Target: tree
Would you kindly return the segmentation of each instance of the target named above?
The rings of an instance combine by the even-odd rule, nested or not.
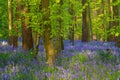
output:
[[[119,5],[117,1],[118,0],[113,0],[113,26],[115,29],[115,36],[114,34],[115,38],[116,46],[120,47],[120,36],[116,34],[119,33],[119,25],[120,27],[119,20]]]
[[[110,31],[113,27],[113,18],[112,11],[111,0],[108,0],[108,10],[109,16],[109,20],[108,33],[107,41],[115,41],[114,38],[115,40],[115,36],[110,33]]]
[[[89,34],[88,21],[87,11],[88,5],[85,4],[87,4],[87,0],[82,0],[83,9],[82,16],[82,41],[84,42],[88,42],[89,40]]]
[[[109,22],[108,31],[107,41],[114,41],[114,35],[112,35],[110,34],[110,30],[111,30],[113,26],[112,23],[112,19],[113,15],[112,17],[112,11],[111,0],[108,0],[108,9],[109,15],[108,13],[109,17],[109,21],[108,24]]]
[[[64,48],[63,38],[61,28],[62,30],[62,21],[61,16],[62,18],[61,13],[62,15],[62,10],[63,0],[60,0],[60,2],[56,4],[59,6],[57,12],[57,16],[58,14],[57,20],[58,24],[57,25],[57,29],[56,42],[56,53],[57,55],[56,56],[60,55],[59,54]]]
[[[9,36],[8,40],[8,44],[11,45],[12,45],[12,33],[11,35],[12,29],[12,9],[11,2],[13,1],[9,0],[8,1],[8,26],[9,30],[9,34],[8,38]]]
[[[71,16],[70,29],[69,27],[70,31],[70,41],[72,44],[73,46],[74,44],[74,32],[75,22],[76,18],[74,8],[73,10],[73,6],[74,6],[72,2],[70,2],[69,6],[70,4],[69,8],[69,12]]]
[[[101,0],[101,4],[100,9],[101,7],[100,11],[101,15],[100,13],[101,17],[101,25],[100,26],[103,31],[105,31],[105,23],[104,25],[105,19],[105,18],[104,14],[105,16],[104,12],[105,14],[104,9],[105,4],[103,3],[105,3],[104,0]],[[104,41],[104,33],[102,33],[100,37],[100,40],[103,41]]]
[[[50,17],[49,19],[50,15],[49,2],[51,1],[48,0],[41,0],[42,10],[44,10],[45,14],[43,17],[44,23],[43,21],[45,29],[44,34],[44,45],[46,53],[47,64],[50,66],[52,66],[54,64],[55,60],[55,52],[52,40],[51,34],[51,30]]]
[[[96,41],[98,40],[98,36],[97,38],[98,32],[98,28],[97,30],[98,26],[95,24],[99,22],[97,22],[98,12],[98,6],[96,10],[96,3],[98,2],[96,0],[92,0],[93,6],[94,4],[93,9],[95,9],[95,10],[91,10],[94,12],[92,14],[93,18],[92,16],[93,20],[92,18],[93,25],[92,23],[93,28],[92,26],[93,33],[92,36],[93,36],[93,40]]]
[[[13,8],[12,13],[13,11],[13,17],[14,15],[12,22],[13,20],[12,24],[13,22],[13,26],[12,33],[13,31],[12,38],[13,43],[12,43],[14,48],[17,48],[18,46],[18,28],[19,24],[18,24],[20,17],[19,18],[20,7],[20,3],[19,5],[20,1],[21,0],[15,0],[14,3],[16,7],[13,6],[12,10]],[[14,12],[14,10],[15,10],[15,11]]]
[[[93,40],[92,37],[93,33],[92,32],[92,26],[91,13],[91,8],[90,1],[92,0],[89,0],[88,3],[88,13],[89,23],[88,21],[89,29],[89,39],[92,40]]]
[[[40,45],[40,38],[42,36],[42,32],[43,30],[41,30],[41,27],[44,27],[42,26],[42,18],[39,15],[41,15],[42,14],[42,6],[41,6],[41,1],[40,0],[38,0],[35,2],[35,5],[33,5],[31,4],[32,9],[34,7],[34,9],[33,10],[31,9],[32,12],[30,13],[35,14],[34,16],[32,16],[32,20],[31,20],[31,26],[35,26],[35,28],[32,28],[33,31],[33,41],[34,41],[34,45],[35,47],[34,47],[34,57],[36,59],[37,58],[37,55],[39,50],[39,45]],[[35,16],[37,16],[37,18],[34,18]],[[36,14],[36,13],[38,13]],[[34,23],[36,23],[34,24]],[[37,24],[35,25],[35,24]],[[32,3],[32,2],[31,2]],[[35,7],[36,6],[36,7]],[[39,19],[38,19],[39,18]],[[32,24],[33,23],[33,24]]]
[[[9,18],[8,23],[9,21],[9,37],[8,41],[9,45],[13,45],[13,48],[17,48],[18,46],[18,26],[17,22],[19,18],[18,15],[19,17],[19,12],[18,14],[20,6],[19,6],[18,2],[19,4],[19,0],[16,1],[8,0],[8,11],[9,15],[8,13]],[[16,7],[12,4],[13,2],[16,6]],[[15,11],[14,10],[15,8]],[[15,13],[15,16],[14,14]],[[13,16],[14,16],[14,17],[13,18]]]
[[[23,2],[21,6],[22,16],[22,20],[21,18],[22,22],[22,48],[25,50],[29,49],[33,49],[33,43],[32,34],[32,30],[29,26],[29,23],[30,19],[27,15],[29,12],[29,6],[26,7],[25,3]]]

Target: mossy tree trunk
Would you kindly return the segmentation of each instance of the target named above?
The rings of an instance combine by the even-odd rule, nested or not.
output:
[[[44,45],[46,53],[47,64],[50,66],[52,66],[54,64],[55,60],[55,53],[54,46],[52,41],[51,32],[51,26],[49,16],[50,18],[50,13],[49,4],[49,0],[41,0],[42,10],[44,10],[46,14],[46,16],[45,14],[43,20],[44,18],[44,23],[46,20],[47,24],[44,24],[45,29],[44,34]]]
[[[11,5],[12,1],[13,0],[8,0],[8,27],[9,31],[8,38],[8,44],[11,45],[12,45],[12,41],[13,43],[12,38],[12,3]]]

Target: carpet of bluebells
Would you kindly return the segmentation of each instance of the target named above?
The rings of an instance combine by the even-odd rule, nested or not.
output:
[[[12,46],[8,46],[7,41],[3,40],[0,40],[0,80],[118,80],[120,77],[120,48],[115,47],[115,46],[114,42],[106,42],[92,41],[88,43],[84,43],[76,40],[74,43],[74,46],[72,46],[69,40],[65,40],[64,43],[64,51],[62,51],[60,56],[56,59],[56,62],[54,66],[52,67],[47,66],[45,60],[45,52],[43,46],[43,44],[40,40],[39,53],[37,57],[37,60],[33,58],[33,51],[31,50],[27,51],[23,51],[21,47],[21,43],[20,41],[19,44],[20,46],[17,48],[12,48]]]

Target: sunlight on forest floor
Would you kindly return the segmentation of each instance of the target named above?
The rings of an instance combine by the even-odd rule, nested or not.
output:
[[[33,59],[33,50],[25,52],[23,51],[22,50],[22,49],[20,45],[18,49],[13,49],[12,46],[8,46],[7,43],[7,41],[0,41],[0,80],[117,80],[117,78],[120,78],[120,49],[116,47],[115,47],[113,42],[95,42],[95,41],[88,43],[83,43],[80,41],[75,41],[75,45],[73,47],[68,40],[64,41],[65,46],[65,50],[61,53],[61,56],[57,59],[54,67],[49,67],[46,65],[45,58],[45,53],[42,45],[38,46],[40,51],[37,57],[39,58],[37,60]],[[107,51],[108,48],[111,51]]]

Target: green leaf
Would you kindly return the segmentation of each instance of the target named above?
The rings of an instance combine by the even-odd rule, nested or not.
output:
[[[118,37],[119,35],[118,31],[116,34],[115,32],[115,36]]]

